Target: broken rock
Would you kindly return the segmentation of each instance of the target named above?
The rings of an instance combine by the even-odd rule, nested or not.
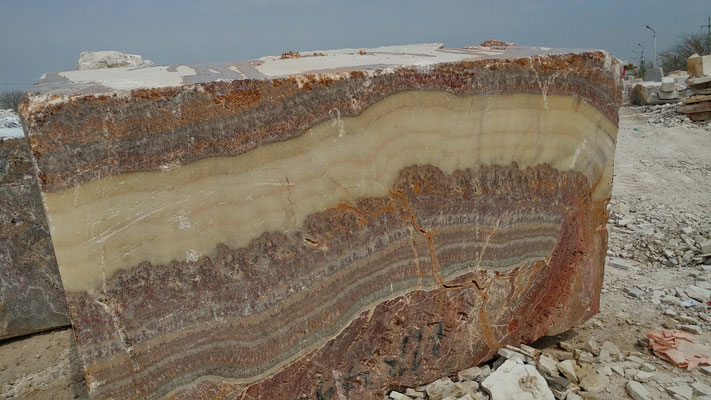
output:
[[[575,365],[574,361],[570,360],[565,360],[558,363],[557,367],[561,374],[569,380],[574,383],[578,383],[578,378],[575,371]]]
[[[677,396],[683,399],[687,400],[691,400],[693,395],[693,390],[690,386],[684,385],[680,385],[678,386],[671,386],[666,388],[667,393],[673,396]]]
[[[711,290],[710,290],[693,285],[688,285],[685,291],[687,296],[700,302],[705,303],[711,299]]]
[[[608,384],[609,384],[610,380],[607,376],[601,375],[595,372],[593,372],[586,375],[580,382],[580,387],[586,391],[590,393],[598,393],[603,391]]]
[[[484,374],[481,368],[476,366],[457,372],[458,381],[478,381]]]
[[[538,360],[538,368],[545,374],[549,376],[554,376],[558,374],[557,361],[551,358],[544,355],[541,355]]]
[[[641,383],[635,381],[629,380],[625,386],[627,393],[635,400],[650,400],[652,399],[649,392]]]
[[[392,391],[391,393],[390,391],[389,397],[394,400],[412,400],[412,397],[406,395],[396,391]]]
[[[486,379],[482,382],[482,386],[491,396],[491,400],[508,400],[512,399],[529,400],[554,400],[553,394],[546,382],[534,366],[525,364],[518,360],[508,360]]]
[[[642,371],[640,371],[635,374],[634,379],[635,380],[639,382],[645,383],[648,382],[654,378],[654,373],[650,372]]]
[[[32,164],[32,158],[25,138],[4,140],[0,137],[0,340],[69,325],[70,322],[48,226],[37,181]]]
[[[608,53],[520,47],[444,49],[439,43],[358,50],[325,51],[318,56],[268,57],[249,62],[85,70],[46,75],[25,98],[21,110],[34,159],[79,352],[91,398],[200,398],[216,392],[242,393],[243,398],[319,397],[317,391],[348,385],[351,398],[373,398],[393,387],[418,386],[484,361],[503,346],[563,332],[597,314],[607,243],[606,223],[621,94],[621,64]]]
[[[693,393],[698,396],[711,396],[711,387],[703,383],[699,382],[696,382],[691,384],[692,390],[693,388]]]
[[[445,398],[449,396],[455,396],[459,394],[459,388],[452,382],[450,378],[446,377],[437,380],[433,382],[426,386],[425,390],[429,398],[435,400],[440,400]]]

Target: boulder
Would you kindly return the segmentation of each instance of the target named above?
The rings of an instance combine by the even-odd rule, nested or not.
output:
[[[243,398],[320,398],[343,390],[352,398],[375,398],[397,387],[417,387],[490,359],[499,348],[567,331],[598,312],[607,241],[606,222],[621,93],[621,63],[604,51],[573,51],[512,45],[447,49],[438,43],[355,50],[299,52],[293,57],[272,56],[246,62],[72,71],[46,75],[26,98],[20,110],[28,133],[62,279],[90,394],[94,398],[202,398],[219,393],[241,393]]]

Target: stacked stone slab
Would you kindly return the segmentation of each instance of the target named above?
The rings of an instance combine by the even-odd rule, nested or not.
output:
[[[687,69],[689,73],[689,77],[686,81],[688,87],[694,95],[688,97],[682,100],[682,103],[677,107],[677,111],[686,115],[693,121],[703,121],[711,119],[711,56],[699,56],[695,54],[687,59]]]
[[[451,49],[435,44],[296,53],[244,62],[78,71],[45,75],[20,107],[35,161],[80,354],[92,398],[211,398],[286,399],[327,398],[380,399],[389,389],[418,386],[492,358],[499,348],[566,331],[598,312],[607,237],[605,228],[621,95],[621,63],[605,52],[522,47],[500,44]]]
[[[0,339],[5,339],[63,326],[70,323],[53,248],[31,157],[25,138],[6,140],[0,137]]]

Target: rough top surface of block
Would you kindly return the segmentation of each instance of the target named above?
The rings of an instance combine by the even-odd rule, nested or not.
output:
[[[541,47],[529,47],[513,45],[492,47],[472,46],[461,48],[446,48],[440,43],[426,43],[412,45],[386,46],[369,49],[347,49],[316,51],[290,52],[280,56],[269,56],[254,60],[238,62],[219,62],[182,65],[155,66],[146,68],[124,67],[105,69],[69,71],[45,74],[30,92],[61,95],[110,94],[116,91],[186,85],[227,80],[270,79],[298,75],[362,71],[380,72],[384,69],[404,67],[426,67],[441,63],[469,61],[507,59],[586,52],[578,49],[556,49]]]

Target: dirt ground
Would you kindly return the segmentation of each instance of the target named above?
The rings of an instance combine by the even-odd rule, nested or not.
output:
[[[698,341],[711,343],[711,307],[704,304],[688,308],[681,307],[678,301],[669,301],[675,292],[682,301],[686,286],[711,284],[711,273],[704,270],[683,245],[690,240],[698,243],[711,237],[711,127],[688,124],[657,124],[652,121],[655,116],[638,107],[625,107],[622,111],[617,146],[610,222],[608,226],[610,241],[609,256],[620,257],[628,269],[612,266],[608,258],[600,313],[582,326],[556,338],[548,338],[537,343],[537,347],[552,345],[562,340],[574,347],[581,346],[591,337],[600,342],[608,340],[616,344],[625,355],[636,354],[656,367],[655,378],[644,384],[654,399],[672,398],[665,390],[669,385],[696,381],[711,385],[711,377],[702,374],[699,370],[687,371],[675,367],[653,356],[640,342],[648,330],[677,325],[681,315],[696,320],[703,331]],[[64,329],[0,343],[0,397],[5,398],[44,399],[70,399],[87,397],[71,329]],[[601,399],[628,399],[624,386],[629,378],[613,374],[609,384],[594,397]]]
[[[645,384],[653,398],[663,399],[672,398],[664,389],[673,383],[691,379],[711,385],[711,378],[696,370],[682,370],[651,355],[646,346],[640,346],[639,342],[649,330],[660,330],[666,325],[676,327],[680,324],[665,314],[685,315],[697,320],[703,329],[698,342],[711,343],[711,325],[705,320],[711,312],[711,307],[703,305],[684,309],[676,302],[654,304],[654,291],[670,293],[677,288],[683,289],[692,284],[711,281],[711,274],[697,265],[678,266],[669,264],[667,256],[655,258],[666,251],[675,252],[675,239],[683,243],[681,236],[686,228],[690,236],[700,236],[707,239],[711,233],[711,127],[688,124],[672,127],[648,125],[649,114],[641,113],[639,107],[623,107],[616,150],[613,192],[610,207],[611,218],[608,223],[609,241],[608,255],[621,257],[630,267],[628,271],[611,265],[609,257],[606,265],[600,313],[583,325],[563,336],[577,348],[591,337],[600,342],[608,340],[618,345],[623,352],[640,352],[645,360],[654,364],[656,371],[654,380]],[[629,398],[623,385],[630,379],[613,375],[610,386],[597,398],[606,399]],[[640,298],[628,294],[627,289],[639,288],[646,293]]]

